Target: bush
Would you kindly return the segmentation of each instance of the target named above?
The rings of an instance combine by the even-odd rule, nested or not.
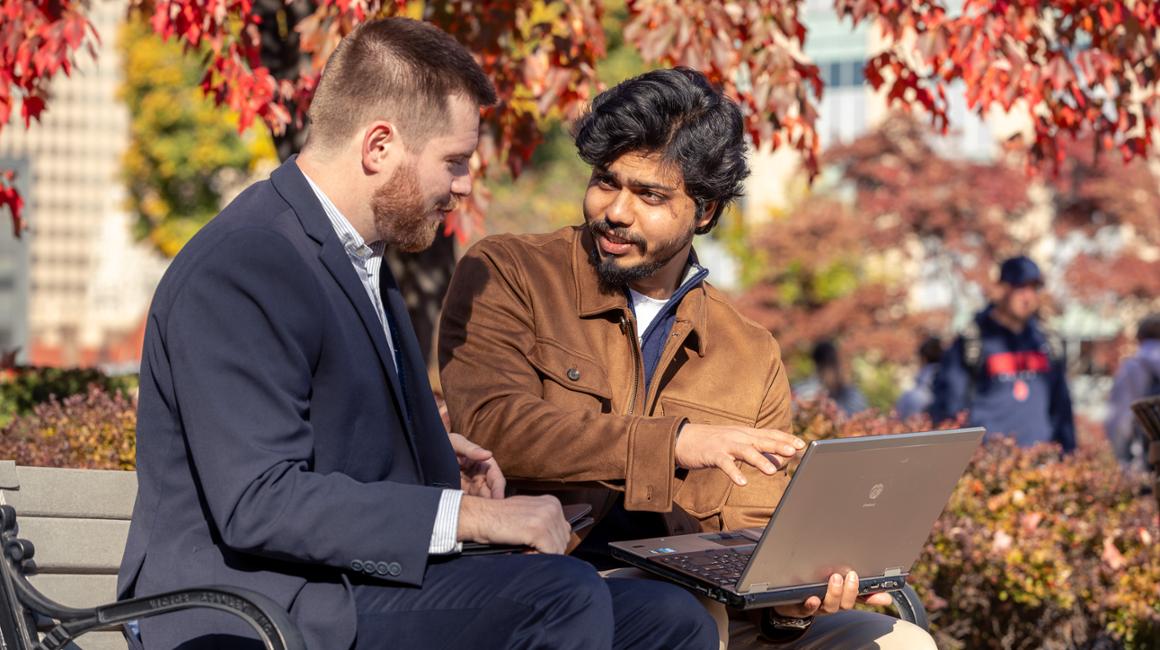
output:
[[[1053,444],[1020,449],[1007,439],[981,445],[935,526],[910,576],[931,617],[933,634],[941,648],[1160,648],[1160,527],[1155,500],[1145,494],[1146,477],[1124,474],[1106,447],[1089,447],[1063,459]],[[806,439],[901,432],[930,428],[921,416],[905,423],[868,413],[842,421],[832,404],[804,405],[795,415],[796,431]]]
[[[129,470],[135,467],[135,437],[136,415],[134,401],[121,392],[108,393],[94,384],[86,392],[61,399],[54,397],[33,407],[32,412],[15,418],[0,431],[0,458],[14,460],[21,465]]]
[[[53,397],[61,399],[87,391],[91,385],[109,393],[127,393],[135,382],[131,377],[109,377],[99,370],[92,368],[58,368],[27,366],[0,368],[0,428],[14,417],[30,413],[37,404],[47,402]]]

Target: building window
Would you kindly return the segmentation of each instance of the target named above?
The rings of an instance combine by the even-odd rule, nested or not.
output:
[[[865,60],[851,60],[832,61],[819,64],[821,76],[825,85],[830,88],[859,87],[865,85]]]

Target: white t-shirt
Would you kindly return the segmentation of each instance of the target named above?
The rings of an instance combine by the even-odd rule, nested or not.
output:
[[[643,335],[647,330],[649,326],[657,316],[664,308],[668,304],[669,300],[655,299],[631,289],[629,289],[636,318],[636,322],[638,342],[642,342]]]

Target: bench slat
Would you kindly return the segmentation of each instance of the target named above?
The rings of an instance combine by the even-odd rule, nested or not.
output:
[[[48,597],[65,606],[76,608],[90,608],[115,602],[117,576],[113,574],[36,574],[28,577],[31,584]]]
[[[127,471],[89,470],[11,466],[10,461],[5,463],[4,474],[10,476],[13,470],[20,488],[9,490],[10,480],[0,491],[5,502],[15,508],[21,520],[26,516],[77,517],[92,519],[130,519],[137,490],[136,473]]]
[[[35,548],[35,561],[38,573],[57,573],[116,574],[120,564],[129,529],[129,521],[101,519],[67,519],[18,516],[19,536],[32,541]]]

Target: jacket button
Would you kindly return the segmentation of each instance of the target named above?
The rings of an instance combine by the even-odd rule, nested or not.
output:
[[[580,380],[581,374],[579,370],[575,368],[571,368],[567,370],[567,375],[570,380],[575,381]]]
[[[350,563],[351,568],[355,571],[361,572],[363,569],[363,562],[356,559]]]
[[[388,575],[389,571],[389,566],[387,562],[381,561],[376,563],[375,567],[376,571],[379,575]]]
[[[399,576],[402,572],[402,568],[400,564],[396,562],[392,562],[387,565],[387,573],[391,576]]]

